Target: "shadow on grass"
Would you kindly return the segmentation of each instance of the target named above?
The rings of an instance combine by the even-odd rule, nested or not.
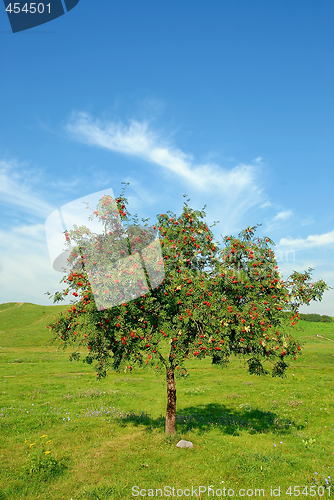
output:
[[[276,413],[269,411],[266,412],[246,405],[239,409],[232,409],[222,404],[212,404],[184,408],[176,417],[176,425],[177,431],[186,432],[192,430],[196,430],[201,433],[215,428],[226,434],[233,435],[239,435],[240,431],[245,430],[252,434],[272,432],[278,434],[285,434],[290,433],[292,427],[301,429],[305,426],[299,425],[297,426],[293,421],[279,417]],[[129,423],[136,426],[141,425],[145,425],[148,431],[157,428],[163,428],[165,423],[165,417],[161,416],[155,419],[151,418],[149,414],[143,412],[139,414],[129,412],[119,417],[118,421],[123,427]]]

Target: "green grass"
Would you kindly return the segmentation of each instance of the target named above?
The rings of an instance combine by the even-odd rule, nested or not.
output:
[[[41,306],[29,303],[6,303],[0,305],[0,347],[27,347],[47,345],[50,344],[50,336],[47,331],[46,326],[55,315],[62,311],[66,311],[69,306],[59,305],[61,306]]]
[[[265,498],[270,498],[270,487],[281,487],[281,497],[290,498],[285,492],[289,486],[311,486],[318,475],[318,483],[326,486],[324,477],[333,476],[334,438],[333,401],[334,324],[299,322],[304,330],[294,334],[303,342],[303,355],[291,365],[284,380],[249,375],[240,360],[233,358],[227,370],[214,367],[206,360],[189,362],[189,378],[177,380],[177,436],[167,439],[164,434],[166,391],[164,376],[140,369],[132,373],[110,373],[106,380],[97,383],[93,368],[81,363],[69,362],[69,353],[49,344],[52,338],[45,326],[54,313],[68,306],[39,306],[32,304],[0,304],[0,500],[32,499],[59,500],[104,500],[142,498],[132,496],[132,486],[154,490],[168,486],[183,489],[202,486],[218,488],[233,488],[237,497],[239,488],[265,490]],[[175,445],[179,439],[191,440],[195,446],[191,449],[178,449]],[[323,497],[328,498],[330,493],[326,489]]]

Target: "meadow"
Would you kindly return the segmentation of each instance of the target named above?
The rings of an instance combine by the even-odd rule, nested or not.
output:
[[[334,496],[334,423],[333,419],[334,345],[334,323],[313,323],[302,320],[294,334],[302,343],[302,357],[292,362],[285,379],[250,376],[239,358],[232,358],[228,367],[223,369],[211,365],[209,361],[192,360],[188,363],[189,375],[186,379],[177,379],[177,435],[167,438],[163,432],[166,401],[165,375],[143,370],[131,372],[110,373],[106,379],[97,382],[94,368],[81,362],[69,362],[69,353],[51,343],[52,337],[45,326],[56,313],[68,306],[42,306],[26,303],[0,304],[0,500],[35,499],[52,500],[106,500],[151,497],[162,498],[204,498],[252,496],[289,498],[298,496],[317,498]],[[194,448],[180,450],[175,444],[181,439],[192,441]]]

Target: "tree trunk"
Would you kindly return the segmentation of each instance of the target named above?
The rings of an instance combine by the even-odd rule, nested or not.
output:
[[[175,427],[176,421],[176,389],[174,375],[174,369],[170,368],[166,368],[167,382],[167,403],[166,416],[165,431],[167,435],[175,434],[176,431]]]

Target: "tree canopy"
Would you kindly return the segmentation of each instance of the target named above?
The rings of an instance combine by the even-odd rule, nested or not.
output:
[[[294,272],[285,282],[279,273],[272,246],[274,242],[268,237],[259,238],[255,235],[258,226],[248,227],[236,236],[230,235],[223,238],[224,247],[220,248],[211,230],[204,221],[205,207],[200,211],[192,210],[185,201],[180,217],[171,212],[157,215],[157,223],[148,229],[147,219],[142,219],[143,225],[139,225],[137,216],[131,218],[123,192],[115,201],[106,195],[92,215],[100,220],[104,228],[103,235],[92,234],[83,226],[66,232],[65,236],[74,249],[71,254],[71,270],[62,280],[68,286],[65,290],[54,294],[54,302],[59,302],[69,295],[75,297],[67,312],[57,316],[48,326],[64,347],[71,346],[73,350],[72,359],[80,359],[80,348],[87,347],[88,352],[83,361],[95,364],[97,377],[105,377],[108,369],[131,370],[138,366],[149,366],[157,370],[166,370],[167,393],[166,431],[169,435],[175,432],[176,393],[174,374],[187,375],[186,362],[191,357],[199,359],[209,357],[215,365],[227,366],[231,355],[243,356],[250,373],[260,375],[267,374],[270,363],[272,376],[283,376],[292,358],[296,358],[302,348],[289,332],[299,319],[298,306],[322,299],[324,291],[330,289],[323,280],[311,282],[311,268],[303,273]],[[125,278],[120,284],[113,271],[121,261],[127,250],[133,261],[124,271]],[[121,303],[121,297],[131,289],[135,298]],[[162,258],[157,260],[155,253],[158,243]],[[101,305],[99,310],[96,306],[97,297]],[[112,210],[116,203],[118,212]]]

